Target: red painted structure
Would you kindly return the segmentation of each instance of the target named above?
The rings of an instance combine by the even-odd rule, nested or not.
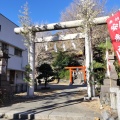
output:
[[[76,71],[76,68],[79,72],[80,70],[84,75],[84,82],[86,82],[86,67],[84,66],[73,66],[71,67],[65,67],[65,69],[68,69],[70,73],[70,84],[74,83],[73,82],[72,75],[73,71]]]

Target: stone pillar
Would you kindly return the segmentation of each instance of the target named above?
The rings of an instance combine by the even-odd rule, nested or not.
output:
[[[117,109],[117,93],[119,89],[118,87],[111,87],[110,90],[110,96],[111,104],[111,108],[115,110]]]
[[[120,120],[120,88],[117,92],[117,106],[118,116],[118,120]]]
[[[111,104],[111,108],[115,110],[117,109],[117,102],[116,93],[115,92],[111,92],[110,94]]]

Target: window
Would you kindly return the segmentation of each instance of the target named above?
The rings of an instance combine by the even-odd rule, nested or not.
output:
[[[0,26],[0,32],[1,30],[1,24]]]
[[[21,58],[22,54],[22,50],[21,50],[17,48],[15,48],[14,53],[14,55],[20,56]]]

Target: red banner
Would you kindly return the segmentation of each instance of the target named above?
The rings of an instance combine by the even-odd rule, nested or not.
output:
[[[120,11],[116,12],[114,15],[110,16],[107,20],[107,23],[108,29],[112,43],[117,56],[119,62],[120,64]]]

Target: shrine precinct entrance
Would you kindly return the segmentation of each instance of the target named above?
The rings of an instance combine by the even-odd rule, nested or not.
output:
[[[55,23],[44,25],[39,25],[31,26],[27,27],[29,28],[27,32],[25,28],[24,30],[24,27],[20,27],[14,28],[14,32],[17,34],[21,34],[32,33],[29,36],[35,35],[36,32],[41,32],[46,31],[57,30],[66,29],[80,27],[83,23],[85,21],[81,20],[74,20],[76,21],[71,21],[63,22]],[[91,89],[92,91],[92,86],[91,86],[89,81],[90,75],[88,68],[90,67],[91,59],[90,60],[91,54],[90,56],[89,52],[91,48],[91,46],[89,40],[90,38],[87,33],[88,28],[86,26],[85,35],[85,51],[86,61],[87,59],[86,64],[86,71],[87,77],[86,75],[87,82],[88,92],[88,96],[90,97],[92,96]],[[31,79],[32,80],[30,85],[29,88],[29,95],[32,96],[34,95],[34,71],[35,67],[34,62],[35,61],[34,58],[34,46],[35,48],[34,43],[33,41],[30,46],[30,50],[31,52],[29,53],[30,59],[31,63],[30,61],[30,66],[32,70],[32,71],[30,75]],[[98,25],[101,24],[106,24],[106,21],[109,16],[105,16],[103,17],[95,18],[93,19],[93,23]],[[32,42],[33,40],[34,42],[34,38],[37,36],[34,36],[30,38]],[[29,32],[30,31],[32,32]]]

